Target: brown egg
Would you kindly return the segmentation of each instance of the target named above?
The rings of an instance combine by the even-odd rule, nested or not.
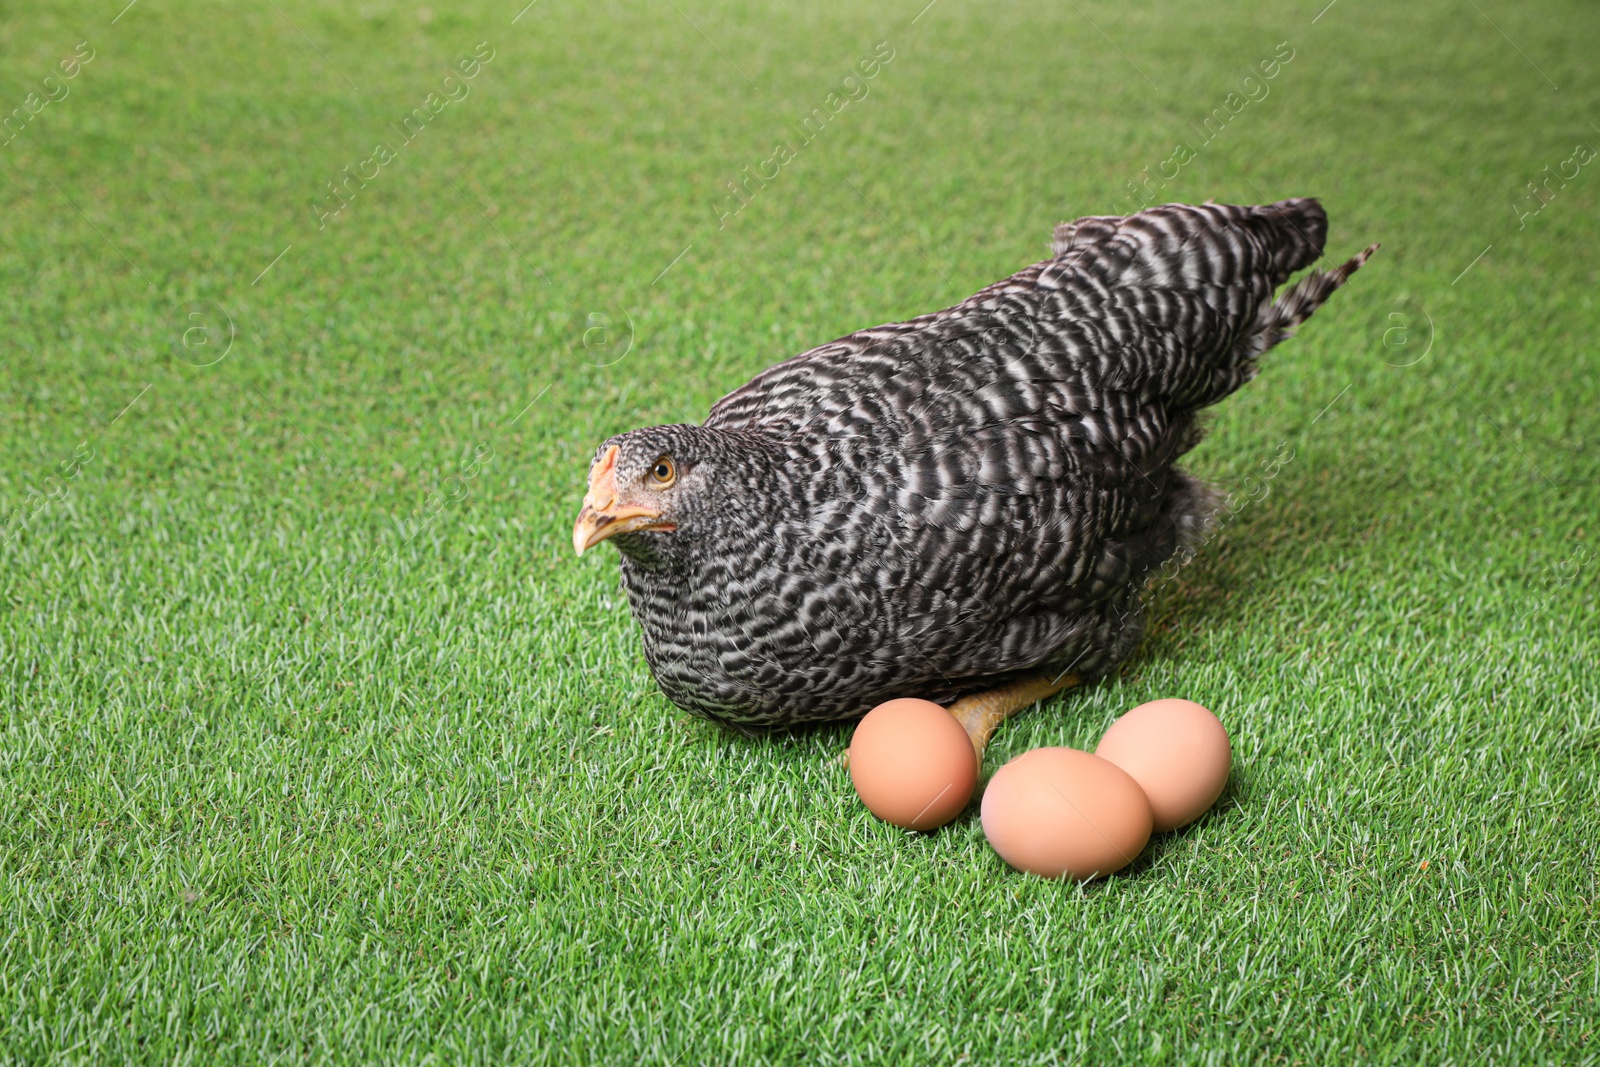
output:
[[[971,739],[952,714],[940,705],[925,700],[905,698],[888,701],[869,712],[857,725],[849,751],[849,771],[859,797],[876,816],[902,828],[921,831],[932,830],[950,821],[965,807],[976,784],[978,761]]]
[[[1202,705],[1184,699],[1160,699],[1137,706],[1112,724],[1096,748],[1096,755],[1119,766],[1137,781],[1149,799],[1155,833],[1160,833],[1188,824],[1209,809],[1223,791],[1231,765],[1231,748],[1228,736],[1220,721]]]
[[[1067,748],[1041,748],[1024,753],[1003,766],[989,781],[980,806],[984,832],[995,851],[1013,867],[1048,878],[1068,876],[1080,880],[1109,875],[1131,862],[1141,851],[1152,833],[1149,804],[1137,783],[1121,769],[1095,755]]]

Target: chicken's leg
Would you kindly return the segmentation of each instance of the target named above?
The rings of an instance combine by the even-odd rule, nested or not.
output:
[[[980,764],[987,744],[1000,723],[1014,713],[1058,692],[1080,683],[1081,679],[1077,675],[1063,674],[1058,676],[1040,675],[1025,678],[991,690],[961,698],[948,709],[963,726],[971,740]]]

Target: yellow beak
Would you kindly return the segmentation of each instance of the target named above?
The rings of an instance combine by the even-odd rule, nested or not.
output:
[[[674,525],[660,522],[660,512],[652,508],[635,505],[619,505],[616,499],[615,468],[620,449],[614,445],[607,451],[591,475],[588,489],[573,529],[573,545],[579,557],[589,548],[618,534],[640,530],[673,530]]]

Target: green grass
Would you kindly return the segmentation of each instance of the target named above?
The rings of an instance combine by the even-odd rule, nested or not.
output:
[[[1599,169],[1590,164],[1521,224],[1527,184],[1600,139],[1592,5],[1285,3],[1248,14],[1217,4],[984,7],[955,0],[816,12],[806,5],[608,4],[504,4],[205,4],[94,2],[0,7],[0,116],[85,39],[95,58],[0,151],[0,585],[0,1060],[7,1062],[1197,1062],[1591,1062],[1600,1060],[1596,656]],[[568,538],[592,446],[620,428],[701,418],[710,402],[769,363],[850,330],[942,307],[1042,256],[1055,221],[1110,209],[1286,40],[1295,58],[1163,189],[1161,200],[1324,198],[1338,257],[1381,239],[1382,253],[1216,419],[1192,466],[1246,500],[1200,557],[1157,591],[1150,640],[1119,676],[1026,713],[998,735],[989,768],[1035,745],[1089,746],[1121,710],[1163,694],[1206,702],[1233,733],[1236,770],[1215,813],[1153,845],[1127,874],[1083,887],[1016,875],[987,848],[974,813],[927,837],[893,831],[863,810],[840,763],[847,727],[746,740],[683,715],[653,689],[608,549],[575,560]],[[485,40],[495,57],[324,229],[310,206]],[[713,205],[883,40],[895,58],[722,229]],[[580,345],[590,312],[611,316],[611,348]],[[1383,346],[1389,313],[1409,316],[1408,345]],[[1249,481],[1284,446],[1293,456],[1268,482]]]

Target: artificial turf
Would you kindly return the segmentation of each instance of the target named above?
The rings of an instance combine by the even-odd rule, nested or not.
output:
[[[1600,1057],[1597,887],[1596,335],[1600,176],[1581,148],[1600,145],[1591,4],[1414,3],[980,5],[953,0],[853,7],[696,3],[228,4],[102,1],[0,8],[0,116],[15,115],[0,145],[0,688],[0,1060],[7,1062],[1346,1062],[1593,1062]],[[848,726],[747,739],[681,714],[652,687],[608,547],[575,560],[568,537],[593,445],[618,429],[701,418],[710,402],[774,361],[857,328],[937,309],[1045,255],[1054,222],[1151,200],[1257,202],[1294,195],[1322,197],[1336,257],[1381,240],[1384,250],[1215,419],[1190,464],[1234,495],[1225,523],[1196,559],[1155,589],[1148,642],[1119,675],[1031,710],[1001,730],[987,768],[1036,745],[1090,746],[1116,714],[1154,696],[1185,695],[1216,709],[1234,738],[1235,770],[1218,809],[1105,882],[1061,885],[1012,873],[986,846],[973,810],[937,834],[902,834],[864,811],[840,762]]]

